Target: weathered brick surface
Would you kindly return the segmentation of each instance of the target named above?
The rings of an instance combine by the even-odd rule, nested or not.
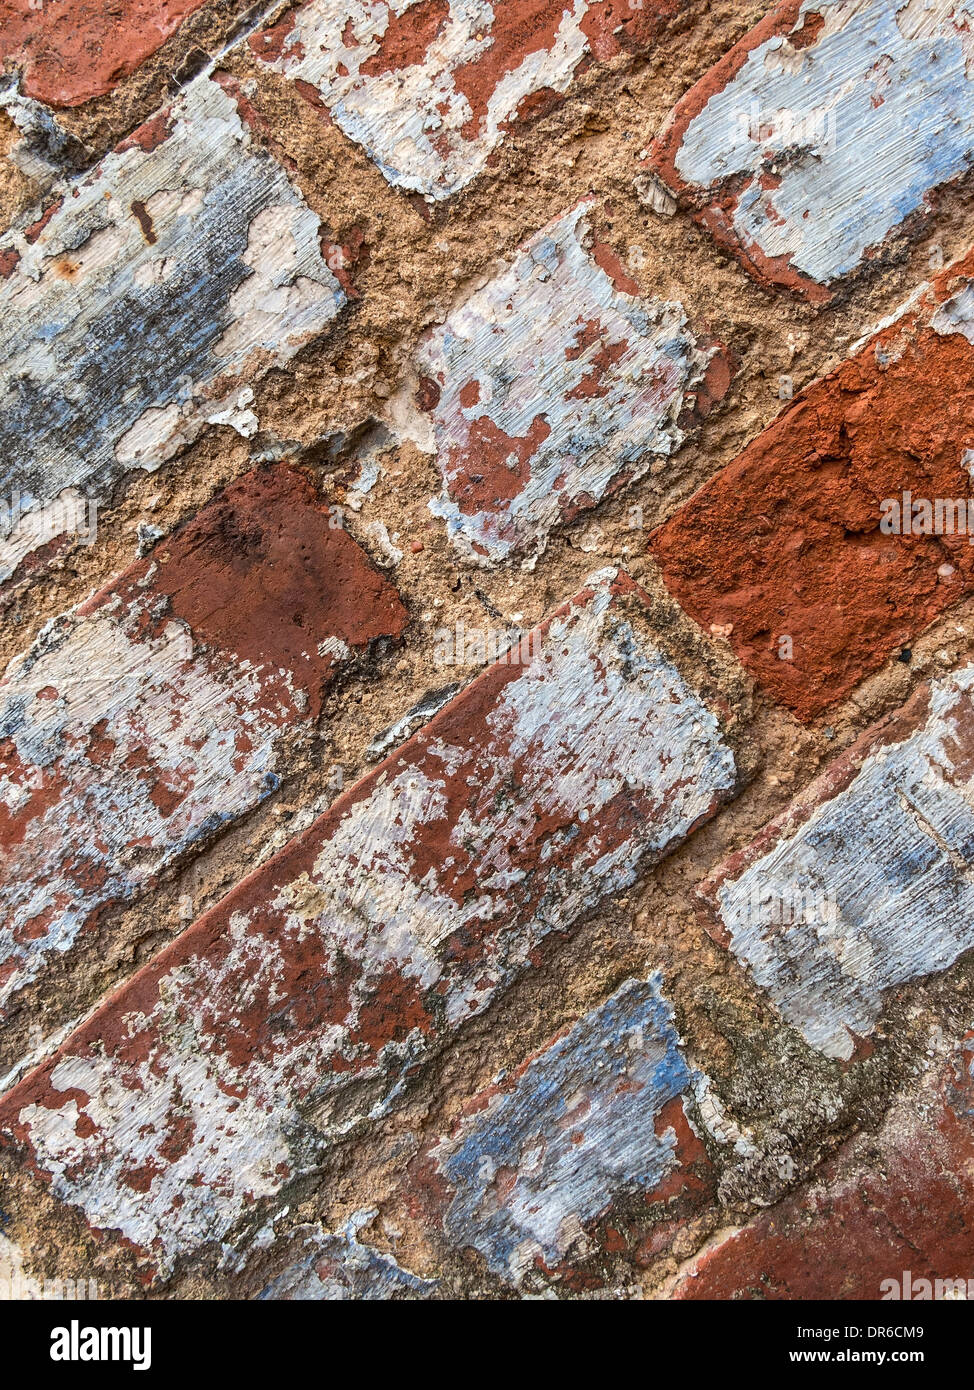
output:
[[[63,953],[97,926],[108,907],[130,901],[155,883],[162,869],[258,804],[279,784],[285,755],[313,725],[332,672],[345,658],[382,636],[399,637],[407,619],[398,597],[296,471],[281,469],[243,479],[101,593],[51,624],[0,682],[0,905],[0,1005],[38,976],[52,953]]]
[[[679,843],[735,790],[735,761],[714,715],[639,629],[640,593],[627,576],[603,571],[517,653],[487,670],[402,748],[339,800],[314,826],[187,931],[2,1101],[2,1131],[27,1148],[59,1197],[82,1207],[93,1227],[115,1229],[163,1268],[208,1240],[220,1240],[259,1198],[272,1195],[358,1118],[389,1108],[402,1073],[492,1000],[549,932],[562,930]]]
[[[357,0],[310,0],[249,41],[257,57],[295,82],[304,96],[322,106],[347,136],[362,145],[392,185],[436,199],[449,198],[482,172],[511,127],[555,103],[567,92],[575,75],[595,61],[651,44],[667,20],[681,11],[684,0],[643,0],[636,6],[614,0],[513,0],[495,7],[482,0],[400,0],[369,5]]]
[[[629,1217],[615,1218],[612,1209],[623,1199],[638,1199],[647,1217],[654,1211],[666,1220],[666,1234],[712,1190],[711,1167],[702,1143],[688,1122],[683,1103],[699,1081],[684,1059],[668,1005],[656,977],[631,981],[522,1065],[470,1101],[452,1133],[440,1140],[416,1167],[414,1203],[428,1211],[449,1243],[478,1250],[490,1271],[517,1285],[532,1268],[557,1274],[584,1287],[588,1282],[576,1267],[600,1250],[624,1250]]]
[[[816,304],[829,300],[834,284],[874,257],[884,243],[927,206],[932,189],[967,172],[974,160],[974,134],[968,16],[952,4],[921,0],[895,5],[879,0],[851,4],[846,0],[785,0],[681,99],[653,146],[649,166],[694,207],[699,220],[763,282],[795,290]]]
[[[958,1046],[945,1066],[929,1074],[919,1092],[906,1094],[892,1109],[877,1134],[853,1139],[808,1185],[711,1249],[691,1266],[672,1292],[676,1299],[843,1299],[847,1300],[969,1298],[974,1242],[974,1177],[974,1085],[972,1079],[974,1040],[969,1034]]]
[[[678,451],[696,409],[698,391],[708,406],[727,384],[727,364],[716,348],[704,348],[690,331],[681,305],[645,298],[607,247],[594,242],[585,205],[558,218],[534,236],[507,271],[476,293],[429,336],[419,355],[420,402],[428,411],[444,492],[431,509],[447,520],[450,535],[463,556],[485,563],[544,549],[551,528],[596,505],[605,495],[643,476],[654,460]]]
[[[969,588],[974,556],[968,544],[965,507],[969,489],[970,414],[974,406],[974,259],[970,255],[943,272],[834,372],[811,385],[751,444],[654,534],[649,545],[670,590],[696,621],[727,634],[736,655],[770,693],[808,720],[842,697]],[[960,499],[964,530],[936,530],[935,500]],[[910,527],[911,500],[926,502]],[[896,502],[899,530],[891,529],[895,515],[883,502]]]
[[[287,1262],[256,1296],[261,1301],[361,1301],[416,1300],[434,1297],[438,1290],[438,1281],[419,1278],[401,1267],[394,1258],[359,1240],[359,1228],[377,1213],[367,1211],[353,1215],[343,1231],[333,1234],[312,1226],[300,1227],[275,1243],[271,1258],[279,1261],[283,1255]]]
[[[970,1080],[974,1010],[974,754],[974,182],[974,9],[946,0],[348,0],[0,0],[0,737],[0,1228],[0,1258],[47,1290],[69,1280],[127,1296],[287,1301],[876,1296],[883,1280],[963,1277],[970,1259]]]
[[[206,423],[229,423],[247,437],[256,431],[252,386],[269,368],[286,364],[300,347],[328,327],[346,301],[344,293],[322,257],[318,219],[278,165],[254,144],[231,99],[219,85],[205,78],[196,81],[85,176],[59,188],[31,224],[0,237],[0,324],[0,492],[11,499],[0,556],[0,579],[8,576],[48,532],[35,513],[58,507],[72,488],[100,498],[132,469],[154,470],[197,436]]]
[[[747,966],[787,1019],[812,1045],[833,1057],[850,1058],[858,1038],[871,1032],[881,1010],[884,990],[945,969],[974,944],[974,893],[969,866],[974,840],[972,797],[974,765],[974,665],[919,691],[907,709],[857,743],[746,848],[720,867],[700,890],[714,912],[711,929]]]
[[[108,0],[46,0],[33,4],[28,0],[2,0],[0,7],[0,61],[12,62],[21,73],[21,89],[27,96],[57,107],[70,107],[110,91],[164,43],[188,15],[199,9],[205,0],[129,0],[115,6]]]

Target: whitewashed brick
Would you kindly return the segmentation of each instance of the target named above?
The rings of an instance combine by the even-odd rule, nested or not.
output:
[[[680,9],[682,0],[641,0],[623,7],[600,0],[543,0],[527,5],[508,0],[502,5],[477,0],[312,0],[251,41],[254,51],[275,70],[296,82],[310,84],[342,132],[364,147],[391,185],[439,200],[453,195],[481,173],[513,124],[530,113],[533,99],[550,101],[566,93],[581,65],[652,41],[665,19]]]
[[[418,356],[437,459],[444,486],[430,510],[446,519],[451,538],[464,557],[483,563],[544,550],[550,531],[619,487],[644,475],[654,460],[676,453],[687,436],[678,419],[695,404],[695,393],[716,350],[700,347],[679,304],[640,297],[634,284],[614,274],[594,256],[585,203],[546,226],[525,245],[509,269],[473,295],[429,335]]]
[[[255,145],[233,102],[217,83],[201,77],[90,172],[53,192],[46,217],[0,238],[0,414],[0,492],[6,517],[0,529],[0,580],[9,576],[51,529],[42,518],[33,525],[22,514],[51,507],[76,491],[103,500],[130,469],[156,469],[210,423],[228,423],[246,436],[256,431],[252,383],[273,366],[281,366],[335,318],[346,298],[321,256],[318,219],[278,165]]]
[[[973,39],[974,9],[950,0],[807,0],[799,7],[782,4],[679,102],[651,153],[651,163],[673,190],[687,197],[716,237],[733,247],[757,277],[800,290],[814,300],[827,299],[834,283],[860,266],[906,219],[927,209],[930,190],[967,172],[974,160]]]
[[[452,1243],[481,1251],[491,1271],[516,1284],[539,1262],[547,1269],[588,1252],[587,1228],[620,1198],[640,1194],[647,1198],[680,1163],[677,1133],[659,1119],[666,1108],[692,1090],[698,1079],[684,1060],[668,1003],[661,994],[656,974],[645,981],[630,981],[529,1061],[511,1078],[501,1079],[468,1106],[470,1113],[429,1153],[439,1187],[446,1186],[441,1228]]]
[[[248,475],[99,595],[47,625],[31,649],[10,664],[0,687],[0,1018],[15,994],[40,975],[51,956],[69,951],[110,907],[131,902],[158,882],[159,873],[265,799],[279,784],[286,756],[312,728],[320,710],[320,694],[336,666],[375,637],[401,633],[406,618],[398,598],[347,534],[334,526],[302,475],[283,467],[271,475]],[[234,551],[241,534],[248,538],[246,554]]]
[[[907,713],[855,745],[782,817],[768,825],[751,846],[729,860],[700,890],[716,918],[714,931],[746,966],[786,1019],[814,1047],[831,1057],[851,1058],[858,1038],[871,1033],[883,1008],[884,991],[947,968],[974,944],[974,667],[970,666],[920,692]]]
[[[58,1196],[83,1208],[92,1227],[116,1229],[163,1271],[208,1240],[223,1241],[294,1176],[319,1162],[323,1148],[361,1121],[390,1109],[409,1070],[498,995],[549,932],[562,931],[673,848],[735,791],[736,765],[716,717],[641,629],[645,598],[626,575],[604,570],[539,630],[539,640],[486,670],[383,764],[338,799],[325,815],[167,948],[0,1103],[0,1133],[28,1147]]]

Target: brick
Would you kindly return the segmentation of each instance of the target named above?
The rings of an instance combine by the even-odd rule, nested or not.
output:
[[[699,888],[712,934],[745,963],[784,1017],[813,1046],[832,1057],[851,1058],[858,1039],[871,1032],[882,1010],[884,991],[947,968],[974,944],[974,892],[969,865],[974,844],[974,666],[970,666],[921,690],[904,710],[862,737],[749,845],[716,870]]]
[[[653,461],[678,450],[695,418],[698,392],[709,399],[730,381],[725,360],[715,347],[704,347],[689,329],[682,305],[643,297],[606,247],[594,242],[585,203],[544,227],[524,246],[509,269],[471,297],[428,336],[419,353],[420,400],[429,418],[444,493],[430,508],[447,520],[450,538],[465,557],[485,564],[544,549],[551,529],[646,473]]]
[[[951,1058],[925,1078],[920,1090],[897,1099],[876,1135],[861,1135],[844,1146],[810,1183],[713,1247],[692,1264],[670,1294],[677,1300],[762,1298],[864,1300],[971,1296],[974,1286],[969,1283],[974,1255],[974,1084],[972,1078],[974,1039],[970,1033],[956,1048]]]
[[[0,458],[0,489],[9,508],[29,513],[14,524],[45,533],[45,524],[29,514],[60,506],[71,489],[99,497],[135,468],[155,470],[210,423],[229,423],[246,436],[257,430],[252,386],[269,368],[282,366],[332,322],[346,300],[321,255],[318,219],[276,163],[254,145],[231,99],[214,81],[199,79],[85,176],[60,188],[32,225],[0,236],[0,261],[10,268],[0,287]],[[25,542],[6,535],[6,553],[0,553],[0,577],[22,562]]]
[[[947,0],[910,0],[895,6],[884,0],[786,0],[734,47],[676,106],[650,152],[648,166],[693,209],[696,217],[761,283],[788,288],[814,303],[827,302],[840,280],[872,262],[893,237],[912,231],[931,206],[933,189],[966,173],[974,160],[974,119],[969,38],[965,14]]]
[[[114,1229],[162,1271],[208,1240],[227,1240],[234,1225],[319,1160],[323,1149],[361,1120],[390,1110],[409,1071],[499,993],[550,931],[565,931],[607,894],[623,890],[734,793],[735,764],[715,716],[642,632],[645,597],[621,572],[603,570],[516,651],[481,674],[404,745],[334,803],[327,813],[161,953],[0,1103],[0,1132],[26,1149],[59,1198],[82,1207],[92,1227]]]
[[[0,686],[0,905],[0,1006],[41,973],[52,954],[62,954],[98,927],[108,907],[132,901],[154,885],[163,870],[265,799],[278,784],[286,755],[315,724],[323,691],[341,661],[381,636],[399,637],[407,618],[397,595],[346,533],[335,526],[303,476],[287,468],[247,476],[92,599],[47,626],[31,650],[12,664]]]
[[[893,319],[879,328],[838,369],[808,387],[774,422],[651,537],[650,546],[667,586],[693,618],[726,634],[739,660],[770,694],[808,721],[842,698],[944,609],[970,591],[974,567],[967,517],[974,404],[974,257],[972,253],[919,290]],[[959,499],[964,521],[937,525],[936,500]],[[911,497],[918,508],[910,531]]]
[[[440,201],[459,191],[486,168],[510,129],[556,104],[590,63],[651,46],[669,18],[683,10],[685,0],[645,0],[637,6],[615,0],[519,0],[494,7],[484,0],[399,0],[366,5],[362,0],[311,0],[250,40],[252,49],[268,66],[292,80],[305,98],[324,108],[340,130],[363,147],[391,185]]]
[[[340,1233],[330,1233],[313,1224],[300,1227],[275,1243],[270,1255],[272,1260],[286,1254],[287,1263],[264,1287],[256,1298],[262,1301],[354,1301],[421,1300],[436,1296],[440,1282],[420,1278],[401,1267],[392,1256],[379,1251],[358,1239],[359,1229],[377,1214],[374,1210],[354,1214]]]
[[[579,1281],[578,1265],[599,1254],[624,1248],[628,1215],[617,1220],[612,1211],[625,1201],[649,1215],[655,1208],[667,1223],[667,1233],[712,1191],[711,1164],[684,1111],[684,1099],[699,1081],[684,1060],[670,1010],[657,976],[630,981],[510,1074],[501,1077],[469,1103],[453,1131],[431,1148],[418,1166],[419,1202],[434,1212],[443,1234],[455,1247],[479,1250],[492,1273],[517,1286],[532,1269]],[[589,1274],[588,1286],[602,1282]]]
[[[0,0],[0,62],[11,61],[21,71],[21,90],[30,97],[56,107],[72,107],[109,92],[153,54],[205,0],[126,0],[122,5],[106,0],[56,0],[31,4],[29,0]]]

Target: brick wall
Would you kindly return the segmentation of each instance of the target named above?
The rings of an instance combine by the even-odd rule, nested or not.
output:
[[[974,1278],[974,338],[974,14],[940,0],[531,0],[310,0],[245,6],[219,0],[0,0],[0,1169],[0,1275],[22,1291],[69,1285],[172,1299],[879,1298],[889,1285]]]

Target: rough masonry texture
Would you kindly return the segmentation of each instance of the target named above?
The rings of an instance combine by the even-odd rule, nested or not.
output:
[[[252,808],[279,785],[282,754],[312,725],[335,667],[377,639],[399,637],[407,620],[399,599],[298,473],[281,470],[242,480],[103,592],[49,625],[31,649],[11,665],[0,685],[0,904],[0,1007],[41,971],[52,952],[64,953],[97,924],[107,908],[133,899],[182,853]]]
[[[205,0],[125,0],[125,4],[112,5],[109,0],[42,0],[42,4],[25,0],[2,0],[0,7],[0,59],[12,60],[21,74],[21,89],[25,95],[56,107],[72,107],[112,90],[123,77],[136,70]]]
[[[917,1090],[907,1093],[892,1107],[877,1135],[853,1139],[810,1183],[741,1230],[729,1233],[686,1271],[671,1293],[677,1299],[753,1298],[897,1300],[968,1299],[972,1242],[972,1159],[974,1155],[974,1034],[969,1032],[930,1067]]]
[[[706,1154],[687,1124],[682,1098],[697,1082],[680,1051],[679,1039],[657,977],[628,983],[517,1071],[471,1101],[455,1132],[441,1140],[429,1153],[426,1181],[436,1195],[444,1235],[452,1244],[478,1249],[490,1269],[515,1284],[534,1266],[571,1273],[566,1257],[573,1248],[583,1256],[591,1253],[590,1230],[620,1197],[638,1194],[646,1204],[665,1195],[665,1184],[680,1170],[676,1189],[707,1171]]]
[[[12,501],[0,557],[0,578],[15,570],[39,524],[30,513],[52,506],[71,488],[99,496],[133,469],[155,470],[210,422],[227,421],[246,436],[256,431],[252,383],[272,366],[282,364],[337,316],[346,295],[322,258],[318,219],[280,168],[253,144],[232,100],[216,82],[203,77],[84,177],[62,187],[33,222],[0,238],[0,436],[0,489]]]
[[[808,720],[844,695],[968,588],[974,556],[968,543],[967,500],[971,484],[971,415],[974,399],[974,258],[970,253],[917,293],[832,374],[806,388],[766,430],[651,537],[650,548],[668,587],[697,622],[724,630],[738,658],[773,695]]]
[[[652,42],[666,20],[682,10],[683,0],[641,0],[637,6],[615,0],[549,0],[493,5],[486,0],[397,0],[368,4],[353,0],[311,0],[250,40],[254,52],[269,66],[291,79],[308,99],[323,106],[344,134],[364,147],[391,185],[438,200],[452,196],[483,171],[510,128],[559,100],[586,65]]]
[[[543,629],[486,672],[289,847],[180,938],[1,1103],[2,1130],[28,1148],[60,1197],[82,1206],[92,1226],[114,1228],[167,1271],[176,1257],[224,1235],[258,1198],[271,1196],[310,1163],[321,1143],[392,1103],[402,1073],[491,1000],[550,931],[564,931],[604,895],[632,883],[638,863],[658,860],[734,792],[735,764],[716,719],[666,658],[638,630],[639,591],[624,574],[601,573]],[[354,1083],[379,1080],[363,1102]]]
[[[857,1038],[870,1033],[881,1011],[883,990],[944,969],[974,944],[974,893],[969,866],[974,840],[972,785],[974,745],[974,667],[969,666],[918,694],[890,727],[868,734],[748,847],[722,867],[700,891],[713,903],[717,934],[749,968],[786,1018],[813,1046],[834,1057],[850,1058]]]
[[[401,1268],[394,1258],[360,1242],[358,1230],[376,1216],[375,1210],[354,1213],[343,1231],[333,1234],[314,1227],[298,1228],[275,1246],[277,1258],[286,1257],[285,1267],[271,1279],[258,1295],[259,1300],[280,1301],[353,1301],[416,1300],[436,1296],[438,1281],[422,1279]]]
[[[0,0],[0,1293],[95,1288],[106,1298],[285,1302],[974,1298],[974,7],[950,0]]]
[[[653,147],[649,166],[696,209],[699,220],[761,280],[797,291],[815,303],[829,299],[833,285],[874,255],[907,220],[925,211],[932,190],[967,171],[974,160],[974,124],[969,13],[949,0],[804,0],[785,0],[679,102]]]
[[[583,205],[541,230],[518,255],[510,269],[475,294],[430,335],[419,356],[420,402],[428,412],[445,494],[430,507],[447,521],[450,535],[464,556],[485,563],[544,548],[552,527],[597,504],[606,494],[644,475],[654,459],[675,452],[685,440],[684,429],[707,379],[724,384],[727,370],[715,347],[705,351],[692,335],[680,304],[645,299],[608,248],[595,244]]]

